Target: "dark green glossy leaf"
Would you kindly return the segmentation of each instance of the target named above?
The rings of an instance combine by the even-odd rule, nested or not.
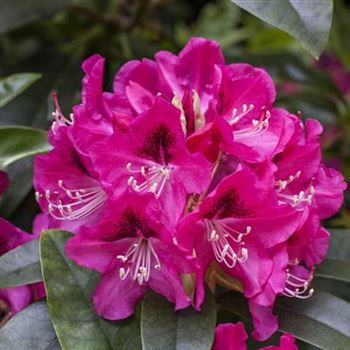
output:
[[[39,243],[37,238],[12,250],[0,257],[0,288],[5,288],[28,284],[42,281],[39,253]]]
[[[41,259],[43,275],[47,291],[47,298],[50,315],[63,350],[97,350],[135,350],[141,349],[138,318],[134,316],[123,322],[109,322],[102,319],[95,313],[92,296],[99,275],[93,271],[81,268],[74,263],[65,255],[64,248],[66,241],[73,236],[68,232],[56,230],[50,230],[42,233],[40,244]]]
[[[236,4],[245,10],[258,17],[268,23],[286,32],[296,38],[313,56],[318,57],[324,49],[327,43],[331,26],[333,6],[333,0],[313,1],[287,0],[282,1],[260,0],[231,0]]]
[[[0,127],[0,168],[3,168],[15,161],[28,156],[36,154],[48,152],[51,148],[48,142],[47,136],[47,132],[43,130],[26,127],[7,126],[9,127]]]
[[[288,331],[295,335],[295,337],[312,346],[324,350],[342,350],[350,348],[350,304],[341,299],[326,293],[318,291],[311,299],[306,300],[302,300],[286,298],[278,298],[275,305],[274,311],[279,317],[279,327],[282,332]],[[249,320],[249,311],[245,299],[241,294],[230,292],[219,298],[218,302],[224,309],[228,310],[241,317]]]
[[[326,259],[323,263],[316,268],[316,276],[327,278],[332,280],[336,280],[350,283],[350,262],[348,261],[344,261],[332,259]],[[332,283],[331,280],[330,283]]]
[[[328,255],[329,258],[341,260],[350,261],[350,230],[340,229],[332,229],[334,230],[330,230],[331,234],[331,243]]]
[[[14,74],[4,78],[0,80],[0,107],[5,105],[25,90],[41,77],[41,74],[31,73],[17,73],[19,74]]]
[[[46,302],[42,301],[31,305],[10,319],[0,330],[0,346],[1,350],[57,350],[61,350],[49,317],[48,310]]]
[[[333,295],[345,300],[345,301],[350,302],[350,283],[342,281],[336,280],[331,280],[328,278],[324,278],[316,275],[313,280],[312,285],[312,287],[317,291],[315,292],[321,291],[326,292]]]
[[[213,342],[216,320],[216,306],[214,297],[211,292],[207,289],[205,301],[200,312],[195,311],[192,307],[177,312],[173,311],[175,306],[162,297],[152,292],[147,293],[142,303],[141,320],[142,342],[143,350],[210,350]]]

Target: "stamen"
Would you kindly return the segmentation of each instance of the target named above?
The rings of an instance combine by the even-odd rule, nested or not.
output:
[[[313,288],[309,288],[313,278],[313,275],[314,269],[311,269],[310,273],[307,279],[301,278],[291,273],[289,269],[287,269],[286,285],[284,291],[281,293],[285,296],[290,297],[294,297],[300,299],[307,299],[311,297],[314,293],[314,289]]]
[[[59,127],[64,126],[69,126],[73,124],[74,122],[74,116],[72,112],[70,115],[70,119],[66,118],[63,114],[60,107],[58,100],[58,96],[56,92],[53,92],[52,94],[54,102],[55,107],[55,111],[51,114],[55,119],[55,120],[52,124],[51,128],[54,134],[56,134]]]
[[[75,220],[85,218],[94,212],[102,206],[106,199],[106,194],[99,186],[87,188],[75,189],[69,189],[64,186],[63,180],[58,180],[58,187],[60,191],[54,191],[46,190],[44,194],[37,191],[35,194],[36,200],[39,202],[41,198],[45,198],[48,204],[48,211],[52,217],[58,220]],[[63,193],[65,198],[63,200],[61,194]]]
[[[275,182],[275,186],[277,186],[277,192],[279,192],[286,189],[287,186],[301,176],[301,171],[297,171],[295,175],[291,175],[285,180],[279,180]]]
[[[138,281],[139,285],[141,285],[149,280],[150,275],[152,267],[157,270],[160,270],[161,266],[158,256],[151,242],[141,237],[135,243],[130,246],[125,255],[118,255],[116,258],[122,261],[122,263],[125,265],[119,268],[119,276],[121,280],[125,280],[129,274],[134,281]]]
[[[205,219],[204,222],[206,228],[208,241],[210,242],[216,259],[219,263],[223,262],[227,267],[232,268],[235,266],[237,261],[242,262],[246,261],[248,257],[248,250],[244,246],[245,244],[243,240],[243,237],[251,232],[251,227],[247,226],[245,232],[240,232],[235,230],[224,222],[224,220],[216,219],[209,220]],[[238,245],[238,252],[234,250],[229,241],[230,240],[234,242]]]
[[[290,204],[298,210],[303,210],[303,204],[309,205],[310,206],[312,204],[313,198],[315,194],[315,189],[313,185],[313,178],[309,186],[306,191],[301,191],[297,194],[290,194],[280,193],[277,189],[279,201],[281,203],[286,203]]]
[[[235,107],[232,111],[232,115],[230,119],[227,121],[232,125],[233,125],[237,123],[245,116],[255,108],[254,104],[250,104],[249,107],[247,104],[243,104],[242,108],[241,113],[238,114],[238,109],[236,108]]]
[[[252,120],[252,126],[237,130],[233,130],[234,138],[237,140],[247,137],[251,137],[260,135],[261,134],[266,131],[269,126],[269,120],[271,116],[270,112],[266,109],[264,108],[263,107],[261,116],[259,120],[255,119]]]
[[[169,166],[160,165],[148,166],[142,166],[138,169],[133,169],[131,162],[126,165],[128,172],[140,175],[146,180],[140,183],[139,184],[134,176],[130,176],[127,181],[128,185],[136,192],[149,192],[153,193],[156,198],[159,198],[167,182],[170,178],[173,168]]]

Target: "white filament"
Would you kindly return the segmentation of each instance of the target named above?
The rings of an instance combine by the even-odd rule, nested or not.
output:
[[[171,175],[172,167],[168,166],[160,165],[146,166],[142,166],[138,169],[133,169],[131,163],[128,163],[126,167],[129,172],[140,175],[144,178],[144,181],[140,183],[136,180],[135,176],[130,176],[128,179],[128,185],[136,192],[151,192],[158,199],[163,191],[165,186]]]
[[[235,266],[237,261],[242,262],[246,261],[248,257],[248,250],[244,247],[243,237],[251,232],[251,227],[247,226],[245,232],[240,232],[235,230],[227,225],[224,220],[216,219],[209,220],[205,218],[204,222],[206,229],[207,235],[207,239],[210,243],[213,250],[214,255],[216,259],[219,263],[223,262],[227,267],[232,268]],[[229,242],[230,239],[239,245],[238,253],[236,252]]]
[[[162,267],[161,266],[157,253],[156,253],[152,244],[150,241],[141,237],[136,242],[132,244],[124,255],[118,255],[117,259],[122,260],[123,266],[119,268],[119,276],[121,280],[125,280],[129,274],[134,281],[138,281],[139,285],[141,285],[149,280],[150,275],[152,267],[158,270]]]
[[[46,190],[44,194],[37,192],[35,193],[37,201],[44,197],[48,204],[48,213],[54,218],[58,220],[75,220],[85,218],[94,212],[102,206],[106,199],[106,194],[99,186],[87,188],[73,189],[69,189],[64,186],[63,180],[58,180],[58,187],[64,193],[67,198],[63,201],[60,197],[60,191],[54,191]]]

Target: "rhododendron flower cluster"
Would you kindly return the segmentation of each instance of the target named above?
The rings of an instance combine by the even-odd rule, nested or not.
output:
[[[44,287],[42,283],[34,283],[29,285],[20,286],[12,288],[0,288],[0,326],[12,315],[14,315],[23,309],[31,303],[44,297],[45,293]],[[8,221],[0,217],[0,256],[17,247],[39,236],[38,233],[32,235],[25,232],[15,226]],[[0,195],[5,191],[8,185],[8,178],[6,173],[0,170]],[[42,226],[40,222],[42,220],[39,215],[38,220],[35,220],[34,226],[38,228],[33,231],[39,232],[39,226]]]
[[[133,314],[137,303],[148,289],[152,289],[174,303],[177,310],[192,306],[199,311],[204,300],[206,273],[210,265],[236,280],[249,304],[255,328],[253,335],[257,340],[264,340],[277,330],[278,322],[272,310],[277,295],[305,299],[313,294],[311,283],[315,266],[325,257],[329,243],[329,234],[321,225],[321,221],[336,213],[342,203],[345,184],[342,175],[322,164],[320,141],[322,126],[314,119],[302,120],[300,114],[295,115],[274,105],[276,93],[273,81],[264,69],[240,63],[226,64],[220,48],[215,41],[193,37],[178,55],[163,51],[157,53],[154,59],[133,60],[123,65],[115,75],[112,92],[103,92],[103,77],[104,59],[96,54],[83,63],[84,76],[81,103],[74,107],[70,117],[64,117],[55,94],[55,120],[49,133],[53,149],[48,154],[37,156],[35,162],[35,179],[36,197],[52,228],[63,228],[76,234],[66,245],[66,254],[80,265],[101,272],[101,278],[93,297],[97,313],[106,319],[115,320],[123,319]],[[284,335],[280,349],[296,349],[288,335]],[[193,281],[192,290],[184,281]]]

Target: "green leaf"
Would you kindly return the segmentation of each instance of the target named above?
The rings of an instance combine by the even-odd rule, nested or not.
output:
[[[65,255],[64,248],[66,241],[73,236],[68,232],[56,230],[50,230],[42,233],[40,244],[42,270],[46,288],[50,316],[63,350],[98,350],[128,350],[141,349],[138,318],[134,316],[123,322],[109,322],[102,319],[96,314],[92,300],[92,295],[99,276],[96,272],[79,267]]]
[[[42,301],[33,304],[28,307],[10,319],[0,330],[0,346],[1,350],[21,350],[19,349],[28,350],[59,350],[61,349],[57,340],[54,330],[50,321],[46,302]]]
[[[207,289],[205,301],[200,312],[195,311],[193,308],[189,308],[175,312],[174,305],[159,295],[153,292],[147,293],[142,303],[141,318],[141,324],[142,346],[143,350],[195,350],[199,349],[204,350],[210,350],[213,342],[216,322],[216,306],[213,294]]]
[[[29,284],[42,281],[39,253],[39,243],[37,238],[12,250],[0,257],[0,288],[15,287],[21,285]]]
[[[266,22],[286,32],[296,38],[314,57],[318,58],[326,46],[331,26],[333,7],[333,0],[311,1],[289,0],[278,1],[264,0],[231,0],[237,5]]]
[[[19,74],[14,74],[4,78],[0,79],[0,108],[12,100],[18,95],[24,91],[41,77],[41,74],[31,73],[17,73]]]
[[[344,261],[332,259],[326,259],[323,263],[316,268],[316,270],[315,275],[321,277],[350,283],[350,262],[348,261]]]
[[[278,298],[275,304],[274,312],[279,316],[279,325],[280,331],[288,331],[295,335],[295,337],[312,346],[324,350],[342,350],[350,348],[350,304],[341,299],[326,293],[318,291],[311,299],[306,300],[302,300],[286,298]],[[224,309],[228,310],[244,319],[250,319],[248,308],[245,299],[241,294],[230,292],[219,298],[218,302]]]
[[[334,230],[330,230],[331,234],[331,243],[330,248],[328,253],[328,257],[330,258],[347,261],[350,261],[350,230],[340,229],[332,229]]]
[[[0,127],[0,169],[5,167],[15,161],[28,156],[48,152],[51,148],[48,142],[47,134],[44,130],[26,127],[7,126],[5,127]]]

